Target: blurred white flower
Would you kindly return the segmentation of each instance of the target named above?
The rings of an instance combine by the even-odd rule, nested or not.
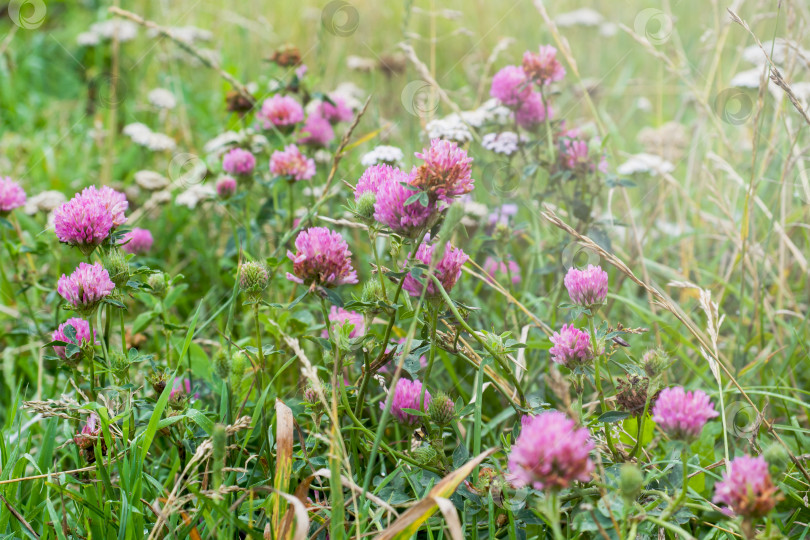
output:
[[[351,55],[347,57],[346,62],[347,69],[354,71],[368,72],[373,70],[377,67],[377,63],[376,59]]]
[[[140,170],[134,174],[135,183],[140,187],[148,191],[158,191],[165,188],[170,184],[169,180],[157,172],[148,170]]]
[[[76,38],[77,45],[82,46],[94,46],[98,45],[101,41],[101,36],[94,32],[89,31],[80,33]]]
[[[147,98],[150,103],[154,106],[161,109],[174,109],[177,104],[176,98],[174,96],[171,91],[163,88],[155,88],[148,93]]]
[[[28,198],[24,207],[24,212],[29,215],[32,215],[41,211],[46,212],[50,212],[59,206],[67,200],[65,195],[61,191],[49,190],[37,194]]]
[[[483,136],[482,141],[482,146],[486,149],[501,154],[510,155],[518,150],[519,138],[515,132],[508,131],[497,133],[490,133]]]
[[[375,148],[361,157],[361,163],[364,167],[368,167],[379,164],[384,163],[400,166],[402,166],[404,155],[401,149],[397,147],[385,145],[380,145]]]
[[[177,196],[175,200],[176,205],[185,206],[193,210],[200,202],[214,198],[216,194],[215,188],[204,184],[196,184],[191,186],[185,191]]]
[[[592,27],[600,25],[604,21],[604,17],[598,12],[589,8],[582,8],[570,12],[558,14],[554,19],[557,26],[562,27],[583,26]]]
[[[116,19],[111,19],[95,23],[90,27],[89,32],[97,35],[100,39],[109,40],[116,38],[120,42],[125,42],[133,40],[137,37],[138,27],[135,23],[126,20]]]
[[[472,140],[472,134],[469,127],[458,114],[454,113],[443,118],[432,120],[428,122],[425,129],[430,139],[440,138],[460,142],[467,142]]]
[[[123,133],[129,137],[134,143],[147,148],[153,151],[164,151],[176,148],[176,142],[170,136],[163,134],[154,132],[147,126],[141,123],[132,123],[124,127]]]
[[[623,163],[617,167],[617,173],[621,175],[630,175],[638,173],[649,173],[654,176],[658,174],[663,174],[672,172],[675,168],[673,164],[656,155],[644,153],[640,153],[631,156]]]
[[[330,163],[332,160],[332,154],[327,150],[323,149],[319,149],[314,153],[313,158],[315,162],[320,163]]]

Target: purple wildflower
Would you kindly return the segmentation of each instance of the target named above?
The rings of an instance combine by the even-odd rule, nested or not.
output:
[[[313,227],[300,232],[295,241],[296,253],[287,252],[288,258],[293,261],[293,274],[287,273],[287,278],[295,282],[308,285],[319,285],[325,287],[332,287],[344,284],[353,284],[358,282],[357,275],[351,264],[351,253],[346,242],[340,233],[328,229],[324,227]]]

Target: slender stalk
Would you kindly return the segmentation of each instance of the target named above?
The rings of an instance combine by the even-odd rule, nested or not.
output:
[[[95,400],[95,360],[94,362],[95,350],[93,345],[93,353],[90,359],[90,395],[91,399]],[[94,344],[95,340],[94,325],[94,321],[93,323],[94,316],[92,315],[88,317],[90,340]]]
[[[593,316],[588,316],[588,319],[594,356],[594,362],[595,374],[594,376],[596,388],[600,402],[600,407],[603,414],[608,411],[604,396],[601,383],[600,366],[601,355],[599,354],[595,325]],[[604,426],[608,447],[614,456],[616,452],[612,439],[609,423],[605,422]]]
[[[428,314],[430,318],[430,347],[428,364],[424,375],[419,404],[419,408],[421,411],[425,411],[425,398],[427,386],[427,382],[431,373],[435,358],[436,346],[436,336],[438,316],[438,308],[431,306],[428,311]]]
[[[555,540],[565,540],[560,525],[560,505],[557,492],[553,490],[548,494],[548,500],[546,504],[547,510],[545,513],[551,527],[553,535]]]
[[[254,319],[256,335],[259,365],[258,388],[260,395],[264,388],[263,383],[264,374],[266,370],[265,358],[264,356],[262,343],[261,330],[259,318],[259,301],[253,304]]]
[[[681,458],[683,471],[682,482],[682,488],[678,496],[661,515],[661,519],[665,521],[675,513],[685,500],[688,489],[688,469],[687,465],[688,457],[688,448],[684,445],[681,451]]]
[[[436,277],[431,275],[430,277],[433,281],[435,285],[444,298],[447,305],[459,323],[480,345],[499,363],[518,393],[522,407],[526,407],[526,400],[522,389],[514,374],[504,359],[484,340],[471,328],[460,314],[440,282]]]
[[[293,182],[288,180],[288,230],[292,230],[294,222],[294,207],[293,186]]]

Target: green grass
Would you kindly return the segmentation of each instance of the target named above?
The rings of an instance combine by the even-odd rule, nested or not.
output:
[[[359,537],[384,531],[411,504],[415,538],[448,538],[454,533],[452,511],[429,503],[441,487],[457,513],[462,538],[546,538],[553,526],[539,509],[552,499],[533,492],[528,507],[505,505],[496,492],[524,412],[553,408],[579,415],[576,387],[585,385],[583,420],[599,443],[596,479],[559,493],[567,538],[638,537],[732,538],[750,533],[741,521],[724,518],[710,502],[726,458],[784,447],[808,468],[807,271],[809,198],[802,197],[799,171],[806,168],[807,124],[782,91],[738,90],[726,111],[721,101],[733,75],[751,67],[740,55],[754,40],[718,3],[544,2],[551,16],[586,5],[633,31],[647,7],[666,10],[674,30],[659,43],[644,45],[620,28],[611,38],[581,27],[559,29],[576,63],[552,96],[556,118],[601,133],[612,171],[631,154],[646,151],[639,134],[672,121],[683,126],[685,138],[669,175],[635,174],[625,186],[585,183],[594,200],[583,219],[566,189],[552,190],[541,159],[546,143],[540,130],[525,162],[510,161],[518,189],[505,195],[494,189],[491,164],[501,160],[473,140],[475,200],[493,209],[504,202],[520,205],[511,235],[497,238],[481,224],[434,230],[461,247],[480,266],[489,255],[511,255],[522,268],[521,283],[492,288],[469,263],[440,318],[438,338],[431,335],[431,303],[404,294],[394,301],[395,280],[387,280],[388,304],[398,304],[390,335],[415,354],[400,373],[383,375],[386,384],[416,368],[418,356],[435,356],[427,382],[431,392],[446,391],[457,403],[458,421],[428,436],[443,441],[442,456],[421,464],[411,448],[411,433],[380,410],[387,397],[373,377],[357,405],[363,366],[379,355],[390,313],[379,308],[365,342],[320,338],[324,326],[319,297],[288,281],[288,188],[266,171],[270,152],[291,138],[273,132],[259,158],[259,180],[249,195],[191,210],[172,203],[144,213],[148,193],[129,191],[134,226],[150,228],[156,239],[150,254],[133,258],[122,324],[145,338],[123,357],[117,306],[105,306],[95,325],[108,341],[95,352],[101,399],[90,399],[87,381],[51,357],[50,333],[68,317],[55,282],[85,258],[57,242],[43,212],[29,217],[18,210],[2,220],[0,342],[4,387],[0,395],[0,536],[48,538],[241,537],[279,537],[294,530],[302,537]],[[321,21],[326,2],[152,2],[137,0],[121,6],[161,25],[203,27],[214,39],[196,46],[217,51],[222,69],[266,98],[270,81],[290,74],[267,59],[284,44],[296,45],[309,69],[304,82],[309,93],[325,92],[351,81],[371,97],[320,207],[299,185],[293,189],[296,208],[311,211],[312,224],[340,229],[350,247],[361,285],[337,289],[343,303],[361,299],[362,284],[374,280],[372,240],[362,228],[334,226],[354,201],[349,189],[364,171],[359,158],[379,143],[402,147],[407,171],[426,142],[425,122],[454,111],[432,93],[425,116],[412,114],[404,89],[422,76],[404,56],[402,73],[350,71],[348,57],[389,58],[407,41],[454,105],[468,111],[487,99],[491,74],[542,44],[561,45],[531,2],[354,2],[359,26],[345,38],[328,32]],[[108,2],[48,2],[43,25],[26,30],[0,18],[0,175],[19,180],[30,196],[47,189],[71,195],[92,183],[132,190],[136,171],[151,169],[175,180],[179,153],[198,157],[208,165],[211,185],[222,167],[202,147],[221,132],[244,127],[238,116],[224,110],[230,86],[216,71],[195,63],[175,43],[140,31],[134,41],[83,49],[76,35],[107,16]],[[564,221],[621,260],[641,281],[663,293],[657,300],[599,253],[596,258],[610,273],[610,295],[596,323],[602,337],[620,325],[645,332],[621,334],[630,347],[611,346],[600,368],[607,409],[614,410],[617,378],[638,369],[645,350],[660,346],[673,360],[660,384],[704,389],[725,418],[711,421],[689,449],[689,496],[671,520],[665,510],[682,489],[680,454],[648,417],[639,464],[646,478],[640,498],[625,502],[616,488],[619,466],[628,456],[607,450],[611,443],[628,453],[636,441],[636,420],[620,419],[608,444],[595,385],[550,364],[548,331],[570,321],[587,330],[585,320],[559,305],[569,299],[561,282],[574,238],[539,214],[551,204]],[[810,518],[806,498],[810,480],[785,459],[771,469],[782,499],[770,516],[755,523],[764,537],[802,538]],[[745,2],[735,9],[761,41],[789,37],[804,45],[810,14],[804,5]],[[257,312],[239,293],[237,266],[246,259],[267,261],[272,279]],[[140,121],[178,141],[174,152],[151,152],[132,143],[121,128]],[[98,412],[104,440],[85,453],[71,441],[91,410]],[[189,378],[200,398],[190,404],[155,384],[174,375]],[[395,272],[412,246],[381,239],[381,264]],[[156,86],[171,89],[179,107],[162,114],[150,107],[146,95]],[[810,68],[800,56],[779,66],[789,84],[804,81]],[[671,281],[690,282],[710,293],[719,317],[708,323],[696,289],[675,287]],[[144,284],[157,269],[174,279],[165,298]],[[325,385],[316,405],[303,403],[303,391],[315,378]],[[467,477],[457,471],[488,448],[499,448]],[[329,164],[319,164],[313,186],[327,183]],[[518,378],[527,403],[504,391]],[[708,357],[719,358],[725,368],[717,384]],[[515,40],[488,65],[490,54],[505,37]],[[227,451],[210,437],[228,425]],[[496,470],[491,490],[475,474]],[[527,369],[517,376],[512,360],[521,357]],[[522,493],[507,492],[507,501],[522,503]],[[259,375],[260,346],[269,368]],[[738,104],[741,122],[727,121]],[[715,343],[710,335],[723,316]],[[344,374],[350,387],[336,386]]]

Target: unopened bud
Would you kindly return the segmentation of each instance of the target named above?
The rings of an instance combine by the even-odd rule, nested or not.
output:
[[[440,393],[432,398],[428,407],[428,413],[432,422],[440,426],[445,426],[451,423],[455,416],[455,405],[450,397],[443,393]]]
[[[643,476],[638,467],[632,464],[626,463],[621,466],[619,480],[619,486],[622,497],[627,501],[633,501],[640,495],[643,484]]]
[[[269,284],[269,275],[266,267],[262,263],[250,261],[252,262],[246,262],[240,267],[239,282],[240,290],[245,293],[253,299],[258,299]]]
[[[373,219],[375,211],[376,195],[370,191],[365,191],[357,202],[356,209],[358,215],[369,221]]]
[[[125,255],[120,249],[113,247],[104,258],[103,265],[115,287],[119,289],[125,285],[129,280],[130,275],[129,266]]]

